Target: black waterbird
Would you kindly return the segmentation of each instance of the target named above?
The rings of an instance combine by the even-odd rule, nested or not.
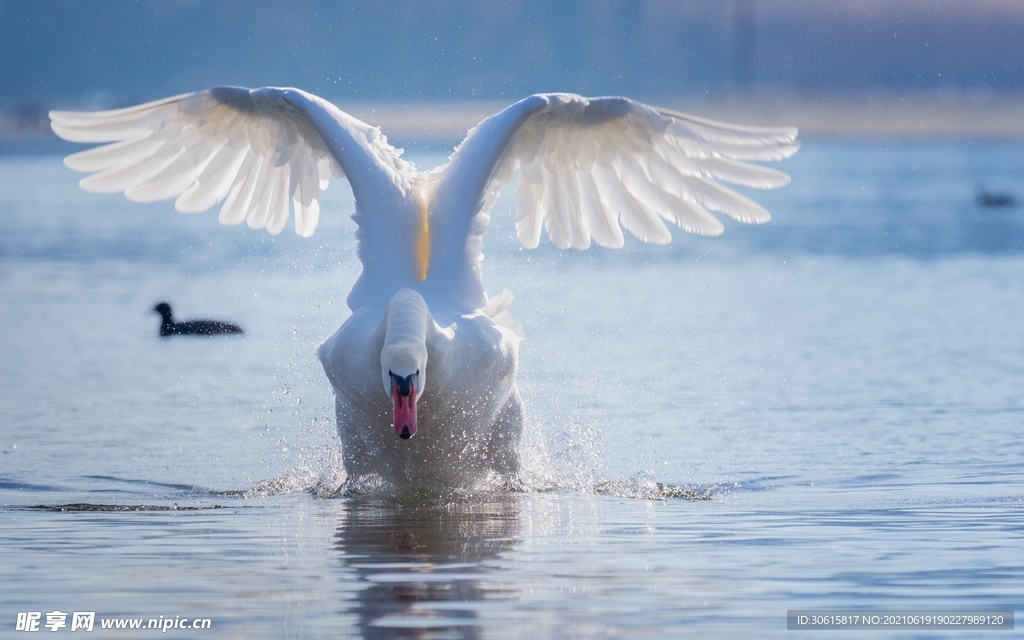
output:
[[[176,335],[188,335],[209,336],[225,334],[238,334],[245,333],[239,326],[226,322],[211,320],[192,320],[180,322],[174,322],[170,305],[164,301],[154,307],[153,311],[159,313],[162,317],[160,332],[161,338]]]

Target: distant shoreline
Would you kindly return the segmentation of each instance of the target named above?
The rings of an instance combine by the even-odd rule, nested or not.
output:
[[[856,140],[955,140],[1024,141],[1024,95],[969,96],[956,94],[951,96],[824,97],[808,99],[758,96],[750,97],[652,99],[649,103],[707,118],[742,124],[770,126],[797,126],[803,139],[832,138]],[[395,138],[432,138],[458,141],[482,119],[505,108],[505,103],[476,103],[395,105],[350,103],[341,105],[343,109],[380,128],[385,134]]]
[[[646,99],[650,103],[712,119],[742,124],[772,126],[798,126],[801,139],[887,140],[894,141],[1024,141],[1024,94],[954,94],[947,95],[883,96],[828,96],[805,98],[734,94],[725,96]],[[508,105],[503,102],[410,103],[358,103],[339,101],[338,105],[353,115],[381,129],[395,144],[457,145],[471,127]],[[44,114],[30,121],[0,112],[0,153],[61,153],[80,146],[61,142],[50,132]]]

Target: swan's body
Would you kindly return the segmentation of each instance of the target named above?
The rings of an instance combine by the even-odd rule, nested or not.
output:
[[[445,485],[469,483],[489,477],[514,482],[518,468],[518,446],[524,414],[515,383],[519,339],[514,333],[494,323],[483,313],[433,318],[422,296],[407,288],[397,293],[384,317],[372,309],[357,309],[335,334],[320,347],[319,355],[335,391],[338,429],[343,443],[342,457],[349,477],[357,479],[377,475],[399,486],[417,482]],[[419,428],[412,440],[401,437],[403,425],[392,398],[382,392],[382,376],[402,365],[402,355],[389,350],[424,349],[421,359],[410,359],[398,375],[406,376],[420,370],[425,387],[416,409]],[[395,331],[404,327],[393,319],[404,314],[422,328],[422,341],[402,343],[409,333]]]
[[[717,236],[724,226],[706,210],[711,208],[744,222],[766,222],[770,215],[756,203],[716,183],[716,179],[758,188],[774,188],[788,183],[785,173],[741,161],[784,159],[796,152],[795,129],[750,128],[713,122],[619,98],[588,99],[568,94],[534,95],[513,105],[474,128],[444,167],[420,173],[374,129],[317,97],[296,89],[222,87],[115,111],[95,113],[51,112],[54,132],[71,141],[114,143],[68,156],[68,167],[94,173],[80,182],[87,191],[123,192],[136,202],[173,198],[178,211],[198,213],[222,202],[219,220],[280,233],[293,209],[297,233],[312,235],[319,217],[319,193],[333,176],[348,178],[355,198],[362,272],[347,300],[353,314],[318,352],[335,391],[337,420],[346,470],[353,480],[376,475],[399,485],[428,481],[466,485],[491,475],[515,483],[523,412],[515,381],[520,330],[507,311],[511,294],[488,299],[481,278],[482,239],[497,192],[520,170],[516,228],[522,246],[535,248],[544,229],[557,247],[587,249],[592,240],[606,247],[623,246],[622,227],[646,242],[669,243],[666,219],[691,232]]]

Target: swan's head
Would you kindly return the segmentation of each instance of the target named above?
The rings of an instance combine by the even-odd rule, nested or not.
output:
[[[385,349],[382,353],[382,370],[384,386],[393,402],[394,412],[394,428],[396,435],[406,440],[415,435],[417,430],[417,402],[424,389],[425,377],[426,352],[403,345],[405,348],[394,347]]]
[[[402,289],[394,295],[388,305],[384,343],[381,353],[381,370],[384,389],[394,402],[394,431],[400,437],[406,440],[415,435],[417,428],[417,402],[425,387],[425,375],[427,360],[427,326],[433,322],[424,300],[420,294],[410,289]]]

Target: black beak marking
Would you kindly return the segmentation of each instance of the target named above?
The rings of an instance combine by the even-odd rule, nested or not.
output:
[[[410,396],[412,393],[412,385],[414,377],[419,374],[417,372],[405,377],[404,378],[393,373],[389,369],[389,374],[391,378],[392,388],[398,386],[400,396]]]
[[[403,426],[402,431],[400,435],[401,439],[406,440],[410,439],[411,436],[410,433],[408,426]]]

